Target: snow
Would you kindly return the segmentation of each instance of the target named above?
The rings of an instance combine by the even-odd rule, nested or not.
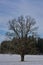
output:
[[[35,61],[33,62],[38,61],[43,61],[43,55],[26,55],[25,57],[25,61]]]
[[[19,55],[12,54],[14,55],[10,54],[0,54],[0,65],[43,65],[43,55],[25,55],[24,58],[24,62],[21,62],[21,56]]]
[[[8,54],[0,54],[0,62],[7,62],[16,61],[20,61],[20,57],[21,59],[20,55],[16,55]]]

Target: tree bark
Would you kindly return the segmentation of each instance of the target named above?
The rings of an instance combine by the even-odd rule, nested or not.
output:
[[[24,61],[24,55],[22,53],[21,57],[21,61]]]

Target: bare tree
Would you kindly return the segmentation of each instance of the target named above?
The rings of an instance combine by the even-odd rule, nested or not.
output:
[[[36,22],[35,19],[30,17],[31,16],[27,16],[25,17],[22,16],[18,17],[18,19],[14,19],[11,21],[9,21],[9,29],[11,30],[13,30],[9,33],[6,34],[10,37],[14,37],[18,39],[21,39],[26,38],[27,39],[30,35],[34,35],[32,36],[36,35],[37,26],[36,28],[35,26]],[[21,60],[24,61],[24,53],[22,52],[21,56]],[[26,46],[25,44],[24,46]],[[25,42],[24,41],[24,43],[25,43]],[[22,49],[22,48],[21,47],[21,49]]]

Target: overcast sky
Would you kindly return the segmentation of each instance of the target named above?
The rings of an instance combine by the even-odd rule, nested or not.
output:
[[[8,26],[6,25],[8,25],[8,21],[14,19],[12,18],[16,18],[21,15],[25,15],[23,16],[29,15],[34,18],[35,18],[38,28],[39,27],[38,31],[37,31],[40,37],[43,37],[43,0],[0,0],[0,42],[4,40],[5,38],[6,40],[5,34],[8,30]]]

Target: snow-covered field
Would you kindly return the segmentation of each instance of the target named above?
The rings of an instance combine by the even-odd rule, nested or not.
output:
[[[43,65],[43,55],[25,55],[24,60],[24,62],[21,62],[21,56],[19,55],[5,54],[0,54],[0,65]]]

